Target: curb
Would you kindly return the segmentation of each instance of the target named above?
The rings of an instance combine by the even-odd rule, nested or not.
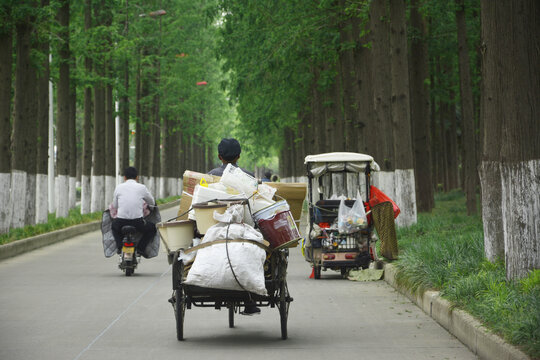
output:
[[[66,240],[72,237],[93,231],[99,230],[101,226],[101,220],[97,220],[88,223],[70,226],[70,227],[38,235],[28,238],[15,241],[4,245],[0,245],[0,261],[49,245]],[[171,208],[179,204],[179,200],[177,200],[172,202],[160,205],[158,207],[160,211]]]
[[[397,269],[391,264],[385,264],[384,269],[384,280],[393,287],[412,301],[428,315],[453,335],[472,351],[479,359],[494,360],[532,360],[529,356],[514,346],[507,343],[500,337],[494,334],[484,327],[481,322],[465,311],[455,308],[452,303],[441,297],[439,292],[429,290],[422,293],[413,293],[409,290],[398,285],[396,279]]]

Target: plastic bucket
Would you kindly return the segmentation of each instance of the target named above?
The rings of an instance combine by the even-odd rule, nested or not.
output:
[[[285,201],[281,201],[257,212],[253,216],[255,221],[258,225],[263,236],[270,244],[270,248],[283,248],[296,246],[301,237],[297,227]]]
[[[180,249],[185,249],[191,246],[192,241],[194,237],[194,226],[195,222],[190,220],[181,220],[179,221],[175,221],[162,223],[158,223],[157,226],[161,237],[168,251],[171,252],[176,251]]]
[[[227,204],[218,204],[211,202],[202,202],[204,203],[193,204],[192,206],[194,210],[196,220],[197,228],[200,234],[205,234],[208,229],[219,222],[213,218],[214,211],[218,211],[219,213],[223,214],[227,208]]]

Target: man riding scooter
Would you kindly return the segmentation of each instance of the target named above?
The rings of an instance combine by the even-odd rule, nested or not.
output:
[[[117,215],[112,221],[112,231],[117,247],[117,252],[120,253],[122,246],[122,238],[123,240],[122,227],[127,225],[135,227],[137,231],[141,233],[142,237],[137,246],[137,252],[146,257],[145,250],[147,245],[154,237],[156,233],[156,229],[155,224],[148,222],[144,220],[144,207],[145,201],[148,206],[155,206],[155,200],[148,190],[145,185],[138,183],[138,173],[136,168],[132,167],[127,167],[124,173],[124,182],[117,186],[114,192],[112,207],[117,209]]]

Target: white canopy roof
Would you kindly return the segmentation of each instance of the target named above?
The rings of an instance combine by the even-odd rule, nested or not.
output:
[[[334,152],[332,153],[328,153],[306,156],[305,160],[305,164],[312,164],[310,171],[314,177],[318,177],[327,172],[337,172],[341,171],[360,172],[365,170],[367,164],[370,165],[371,170],[376,171],[380,170],[379,166],[370,155],[358,153],[344,152]]]
[[[335,152],[331,153],[326,153],[314,155],[309,155],[305,157],[305,164],[310,163],[314,163],[321,162],[319,163],[334,162],[374,162],[373,156],[368,155],[359,153],[345,152]]]

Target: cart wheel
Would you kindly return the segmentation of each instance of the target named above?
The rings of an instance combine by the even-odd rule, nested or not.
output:
[[[234,328],[234,303],[230,303],[232,304],[229,304],[229,328]]]
[[[316,279],[320,279],[321,275],[321,266],[314,265],[314,278]]]
[[[177,338],[179,341],[184,340],[183,330],[185,311],[186,306],[182,288],[181,287],[175,291],[175,308],[176,322]]]
[[[281,328],[281,337],[284,341],[288,337],[287,330],[287,325],[289,306],[290,303],[287,284],[284,279],[280,287],[280,294],[278,308],[279,308]]]
[[[125,269],[125,275],[127,276],[131,276],[133,274],[134,270],[133,268],[129,267]]]
[[[345,267],[343,267],[339,270],[341,270],[341,276],[342,278],[346,278],[348,277],[349,269]]]

